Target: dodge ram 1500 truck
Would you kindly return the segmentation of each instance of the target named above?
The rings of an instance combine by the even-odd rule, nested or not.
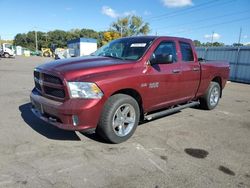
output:
[[[174,37],[145,36],[131,37],[117,39],[105,45],[89,56],[58,60],[38,66],[34,71],[34,77],[35,87],[30,95],[33,113],[43,120],[53,125],[66,130],[79,131],[88,131],[93,130],[108,141],[112,143],[120,143],[131,137],[140,121],[154,119],[180,110],[184,108],[198,105],[202,108],[210,110],[216,107],[222,95],[222,91],[229,76],[229,66],[228,62],[211,61],[198,61],[197,55],[192,41],[188,39]]]

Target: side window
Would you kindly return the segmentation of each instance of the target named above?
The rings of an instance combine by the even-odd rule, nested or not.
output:
[[[154,54],[156,57],[160,55],[167,55],[171,54],[173,57],[174,62],[178,61],[177,60],[176,51],[175,43],[173,42],[163,42],[159,44],[159,45],[154,52]]]
[[[182,56],[182,60],[185,61],[194,61],[193,53],[191,45],[189,43],[181,42],[180,43],[180,47]]]

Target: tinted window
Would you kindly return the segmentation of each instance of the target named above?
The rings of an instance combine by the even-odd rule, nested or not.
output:
[[[180,42],[180,46],[181,50],[182,58],[183,61],[194,61],[193,53],[191,45],[188,43]]]
[[[134,37],[130,38],[122,38],[115,40],[114,40],[98,49],[96,52],[92,53],[92,55],[97,56],[102,56],[127,60],[137,60],[141,58],[147,49],[148,49],[152,42],[155,38],[149,37]]]
[[[160,55],[170,55],[170,53],[173,57],[173,60],[176,61],[177,61],[176,50],[175,43],[173,42],[163,42],[159,44],[159,45],[154,52],[154,53],[156,57]]]

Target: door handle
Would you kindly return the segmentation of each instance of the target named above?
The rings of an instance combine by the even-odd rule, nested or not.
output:
[[[179,73],[180,73],[180,69],[175,69],[171,71],[173,72],[172,73],[176,74]]]
[[[199,67],[195,67],[191,70],[195,71],[199,71],[201,69]]]

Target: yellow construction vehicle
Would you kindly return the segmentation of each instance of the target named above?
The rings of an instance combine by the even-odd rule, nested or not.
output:
[[[54,55],[50,48],[41,48],[42,54],[42,56],[47,57],[53,57]]]

